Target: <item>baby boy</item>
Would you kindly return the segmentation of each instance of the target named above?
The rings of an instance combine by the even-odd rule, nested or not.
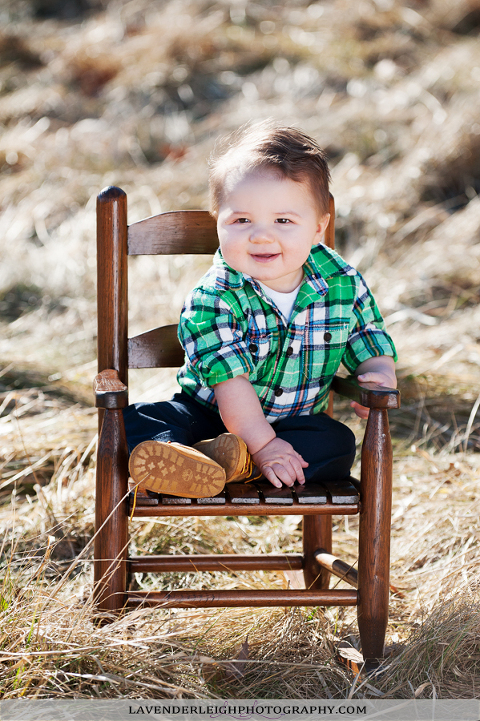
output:
[[[180,319],[179,338],[185,350],[185,363],[177,375],[181,390],[171,401],[131,406],[124,411],[132,478],[141,488],[188,497],[212,496],[221,491],[226,482],[263,476],[275,486],[347,478],[356,453],[353,432],[326,414],[330,384],[341,363],[361,381],[396,388],[394,364],[397,355],[374,300],[361,274],[321,242],[329,222],[329,171],[324,153],[313,139],[297,129],[262,123],[244,128],[226,139],[210,165],[211,214],[216,218],[220,248],[209,271],[187,297]],[[356,413],[365,419],[369,410],[353,403]]]

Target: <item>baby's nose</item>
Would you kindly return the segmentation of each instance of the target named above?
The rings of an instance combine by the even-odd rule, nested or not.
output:
[[[250,236],[250,240],[255,243],[270,242],[274,242],[275,237],[271,230],[264,226],[254,226],[251,230]]]

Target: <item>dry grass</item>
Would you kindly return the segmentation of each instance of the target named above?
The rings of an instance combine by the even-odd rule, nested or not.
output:
[[[1,615],[0,688],[3,697],[311,697],[478,697],[479,619],[478,581],[480,445],[479,228],[479,4],[473,1],[408,3],[398,0],[271,4],[266,1],[229,5],[194,0],[98,2],[90,15],[44,19],[49,7],[62,13],[63,3],[25,3],[4,2],[0,14],[5,26],[0,37],[0,232],[4,249],[0,271],[0,438]],[[395,447],[391,614],[387,640],[391,651],[382,676],[357,682],[335,661],[335,645],[343,636],[357,642],[353,610],[321,609],[187,611],[141,610],[101,627],[93,625],[91,564],[96,418],[90,406],[90,383],[95,370],[95,195],[107,184],[118,184],[128,192],[130,221],[171,208],[206,207],[206,158],[217,136],[250,119],[271,117],[302,126],[328,148],[337,202],[337,242],[342,253],[367,276],[399,349],[403,409],[390,415]],[[134,522],[131,552],[284,552],[301,550],[299,518],[159,521]],[[184,296],[208,264],[208,259],[137,259],[131,261],[130,284],[139,294],[130,309],[131,333],[177,319]],[[290,583],[283,574],[237,574],[236,578],[206,573],[163,577],[162,586],[266,588]],[[131,372],[132,399],[168,398],[174,386],[173,372]],[[343,558],[355,563],[356,520],[339,518],[335,531],[335,547]],[[341,405],[340,416],[349,420],[360,440],[363,425]],[[156,580],[140,574],[134,582],[147,589]]]
[[[4,469],[6,481],[15,469],[20,495],[3,495],[0,523],[5,530],[2,552],[2,641],[0,683],[5,699],[21,696],[103,697],[275,697],[279,698],[410,697],[419,689],[424,698],[434,693],[446,698],[476,697],[479,600],[476,567],[479,537],[477,521],[479,454],[435,452],[429,443],[417,448],[397,434],[392,545],[391,613],[387,642],[392,652],[384,677],[356,682],[335,660],[335,646],[341,638],[356,639],[355,613],[350,609],[275,609],[204,611],[143,610],[130,613],[103,628],[95,627],[91,600],[92,581],[90,564],[94,514],[93,493],[95,459],[92,450],[96,420],[91,411],[42,392],[30,390],[33,416],[12,409],[9,415],[11,456]],[[133,523],[131,553],[297,552],[302,548],[299,517],[270,519],[157,519]],[[238,573],[234,578],[221,574],[164,574],[162,587],[285,588],[290,581],[282,573]],[[344,559],[355,562],[357,521],[339,518],[334,532],[335,548]],[[148,588],[159,582],[147,573],[135,576],[137,587]],[[246,642],[248,646],[247,663],[235,662]],[[352,423],[360,433],[360,422]]]

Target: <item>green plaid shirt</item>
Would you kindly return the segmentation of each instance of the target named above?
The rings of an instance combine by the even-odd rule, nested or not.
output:
[[[342,363],[351,374],[359,364],[371,357],[386,355],[396,357],[395,349],[375,302],[362,276],[335,252],[322,245],[316,245],[304,265],[304,276],[291,317],[288,322],[272,300],[266,296],[256,280],[229,267],[218,250],[212,267],[186,299],[180,318],[179,339],[186,352],[184,365],[176,376],[182,389],[206,407],[217,408],[213,386],[246,372],[260,400],[266,418],[270,423],[287,416],[319,413],[327,408],[330,382]]]

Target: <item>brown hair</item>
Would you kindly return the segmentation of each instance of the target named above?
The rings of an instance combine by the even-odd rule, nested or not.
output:
[[[292,127],[277,126],[269,120],[254,124],[248,124],[221,140],[215,148],[210,159],[210,213],[217,218],[227,180],[236,175],[240,176],[255,169],[269,169],[277,172],[282,176],[297,182],[307,182],[314,198],[318,209],[322,215],[329,211],[329,188],[330,174],[325,153],[319,146],[315,140],[296,128]]]

